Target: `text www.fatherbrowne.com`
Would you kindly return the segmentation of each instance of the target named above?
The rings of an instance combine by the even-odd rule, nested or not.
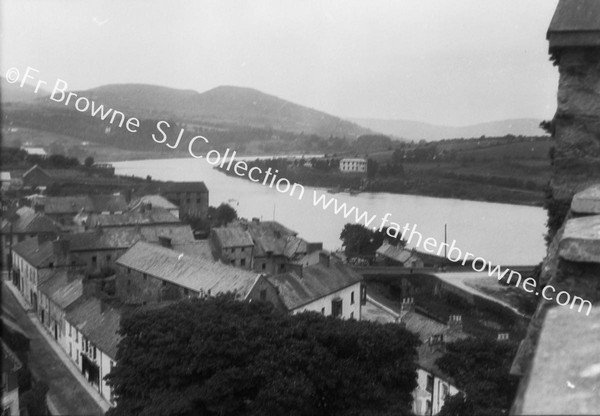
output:
[[[555,288],[551,285],[547,285],[540,289],[536,280],[532,277],[524,278],[519,272],[507,268],[503,268],[499,265],[494,265],[490,262],[469,252],[463,253],[456,245],[455,239],[450,244],[443,242],[438,244],[435,238],[429,237],[423,240],[423,235],[417,231],[417,225],[407,223],[402,227],[398,224],[390,221],[391,213],[386,213],[379,223],[379,232],[383,231],[384,227],[388,227],[386,231],[389,236],[395,238],[401,234],[408,244],[412,244],[416,248],[422,248],[429,253],[441,256],[443,251],[447,250],[446,255],[449,260],[455,263],[460,263],[463,267],[470,259],[472,269],[477,272],[487,272],[489,277],[496,277],[500,281],[506,278],[505,283],[517,287],[521,286],[527,293],[533,293],[537,296],[541,295],[546,300],[553,301],[562,306],[570,306],[570,310],[578,306],[577,312],[581,313],[587,306],[586,317],[591,313],[592,303],[578,296],[572,296],[566,291],[561,291],[557,293]],[[376,215],[371,216],[365,211],[360,211],[356,206],[349,206],[345,203],[341,203],[334,197],[327,198],[326,194],[319,195],[314,190],[313,205],[321,207],[325,210],[330,209],[337,215],[341,215],[345,218],[349,218],[368,227],[376,223]]]
[[[469,252],[462,253],[454,239],[450,245],[444,242],[440,244],[432,237],[423,240],[422,234],[418,232],[416,224],[411,226],[407,223],[403,227],[390,220],[392,214],[386,213],[376,228],[376,215],[370,215],[365,211],[361,211],[356,207],[341,203],[335,198],[313,190],[313,206],[319,206],[325,211],[331,209],[335,215],[340,215],[355,222],[380,231],[384,230],[390,237],[396,238],[400,235],[416,248],[422,246],[425,251],[439,256],[447,248],[447,258],[454,263],[461,263],[463,267],[471,258],[471,266],[475,272],[487,272],[489,277],[497,276],[499,282],[506,277],[506,283],[510,284],[516,276],[515,287],[522,285],[523,290],[550,301],[554,300],[558,304],[573,309],[578,305],[578,312],[582,312],[583,308],[587,306],[586,316],[590,314],[592,307],[591,302],[563,291],[557,293],[553,286],[547,285],[541,289],[537,287],[537,281],[531,277],[524,279],[520,273],[498,265],[494,266],[488,261]],[[209,140],[202,136],[194,136],[188,140],[188,152],[193,158],[203,159],[209,164],[234,173],[239,176],[302,200],[305,194],[305,188],[300,184],[290,182],[287,178],[277,176],[278,170],[269,168],[264,173],[260,167],[249,167],[244,160],[235,160],[236,152],[229,149],[222,155],[215,148],[205,153],[200,153],[198,147],[209,144]],[[105,107],[84,96],[79,96],[74,92],[68,91],[68,85],[63,79],[56,79],[49,99],[64,106],[70,106],[80,112],[85,113],[136,134],[141,123],[136,117],[128,117],[122,112],[115,109]],[[39,77],[39,70],[28,66],[22,74],[18,68],[12,67],[6,71],[5,78],[10,84],[19,83],[21,88],[28,82],[35,84],[35,94],[44,85],[50,85]],[[181,129],[174,143],[168,143],[168,136],[164,129],[171,127],[167,121],[161,120],[156,123],[156,134],[151,134],[151,139],[174,150],[180,146],[185,130]],[[197,143],[196,150],[192,147]]]

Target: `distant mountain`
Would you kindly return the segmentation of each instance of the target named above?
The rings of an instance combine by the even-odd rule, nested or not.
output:
[[[142,84],[114,84],[83,91],[77,91],[78,96],[85,96],[97,102],[127,113],[127,115],[165,119],[171,118],[201,125],[249,126],[263,128],[324,136],[353,137],[372,132],[368,129],[340,118],[269,95],[254,89],[230,86],[221,86],[202,93],[191,90],[181,90],[158,86]]]
[[[491,137],[495,137],[507,135],[540,136],[546,133],[538,127],[542,120],[534,119],[510,119],[458,127],[437,125],[420,122],[404,120],[394,120],[359,118],[351,118],[350,120],[358,124],[376,131],[393,136],[410,140],[418,140],[435,141],[443,139],[458,138],[478,138],[482,136]]]
[[[20,82],[14,83],[10,83],[4,78],[0,78],[0,95],[2,103],[15,102],[21,102],[32,101],[38,98],[48,96],[49,92],[40,88],[36,94],[35,91],[35,86],[27,84],[20,88]]]

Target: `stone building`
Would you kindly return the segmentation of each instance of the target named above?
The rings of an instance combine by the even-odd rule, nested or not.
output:
[[[130,304],[142,304],[183,299],[187,297],[198,297],[211,296],[229,292],[234,293],[239,300],[248,300],[253,299],[272,302],[276,306],[280,305],[275,288],[261,275],[200,257],[195,257],[169,247],[142,242],[138,242],[122,256],[117,261],[118,268],[116,280],[117,297]]]
[[[167,182],[161,186],[160,194],[179,208],[179,214],[180,218],[188,217],[201,218],[206,218],[208,214],[209,192],[204,182]]]
[[[220,227],[211,229],[210,240],[211,244],[217,257],[224,262],[233,266],[248,269],[252,269],[254,243],[251,236],[248,231],[240,227]]]
[[[552,183],[554,198],[569,208],[565,218],[550,210],[550,219],[557,223],[557,230],[549,246],[537,287],[543,287],[542,293],[551,293],[551,296],[541,297],[525,338],[521,343],[511,370],[512,374],[520,376],[521,380],[511,414],[600,414],[600,396],[598,392],[600,369],[598,362],[600,315],[597,309],[600,304],[600,175],[600,0],[560,0],[548,31],[551,55],[560,73],[557,111],[553,121],[553,136],[556,141]]]

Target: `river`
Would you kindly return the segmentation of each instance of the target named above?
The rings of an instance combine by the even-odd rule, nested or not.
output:
[[[496,264],[509,265],[533,265],[540,262],[545,254],[546,213],[542,208],[504,204],[386,193],[363,193],[356,195],[338,193],[326,195],[348,204],[377,217],[373,224],[379,226],[381,219],[386,213],[391,213],[390,220],[402,226],[408,223],[425,238],[432,237],[439,243],[444,242],[444,225],[447,224],[449,243],[455,240],[455,244],[463,253],[467,251]],[[266,220],[275,220],[298,232],[300,237],[312,242],[322,241],[326,249],[334,250],[341,247],[339,236],[344,224],[350,221],[341,215],[336,215],[331,208],[327,210],[313,204],[313,192],[324,193],[325,189],[306,187],[302,201],[263,185],[223,174],[213,169],[205,160],[183,158],[113,162],[117,174],[144,177],[150,175],[153,179],[177,181],[204,181],[209,190],[210,205],[217,206],[222,202],[227,202],[237,210],[239,216],[249,218],[256,217]],[[413,244],[418,238],[415,233]]]

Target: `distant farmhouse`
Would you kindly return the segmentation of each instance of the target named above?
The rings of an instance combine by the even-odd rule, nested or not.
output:
[[[367,160],[360,158],[346,158],[340,160],[340,171],[346,173],[356,172],[363,173],[367,171]]]
[[[24,150],[27,154],[45,157],[47,156],[45,149],[41,147],[24,146],[20,148],[22,149],[20,150]]]

